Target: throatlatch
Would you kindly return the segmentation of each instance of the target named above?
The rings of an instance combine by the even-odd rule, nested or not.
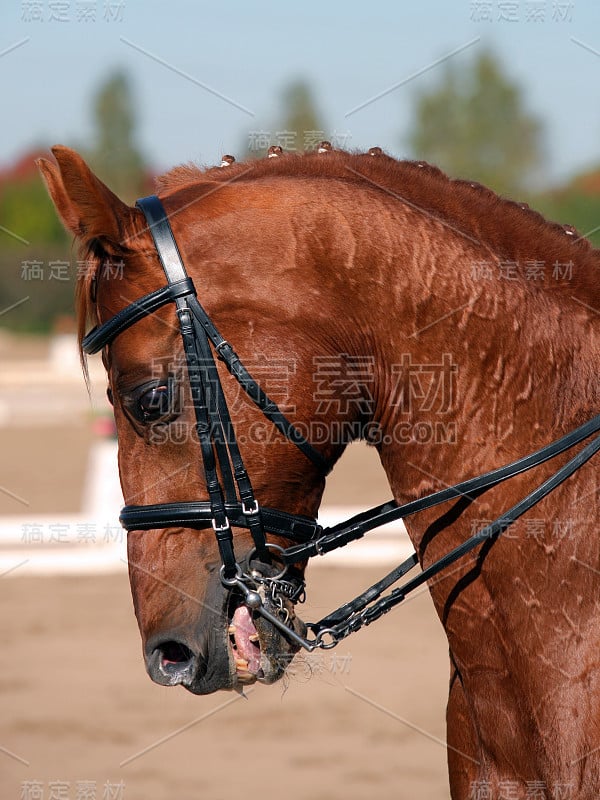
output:
[[[162,203],[155,195],[137,201],[146,218],[168,285],[138,299],[85,336],[81,345],[86,354],[97,353],[132,325],[170,302],[175,304],[184,350],[204,473],[209,500],[123,507],[119,519],[127,531],[176,527],[214,530],[222,562],[221,579],[225,587],[240,592],[247,607],[265,618],[295,644],[307,650],[333,647],[349,634],[378,619],[418,587],[487,540],[495,540],[522,515],[574,473],[600,449],[600,436],[596,437],[550,477],[509,510],[423,570],[419,575],[382,597],[383,593],[418,564],[416,552],[369,589],[317,622],[307,624],[315,638],[300,637],[290,626],[284,600],[302,602],[304,583],[295,576],[292,565],[344,546],[382,525],[462,496],[471,500],[495,485],[552,459],[600,430],[600,415],[547,446],[505,466],[399,506],[392,500],[324,530],[315,519],[259,505],[241,455],[215,360],[220,359],[250,399],[274,426],[326,475],[331,466],[263,391],[242,363],[232,346],[223,338],[199,302],[193,282],[187,274]],[[245,573],[235,556],[232,527],[248,528],[252,536],[257,556],[268,560],[274,551],[284,567],[278,574],[267,578],[254,570]],[[285,549],[267,541],[265,531],[297,543]],[[278,613],[268,611],[258,590],[263,586]]]

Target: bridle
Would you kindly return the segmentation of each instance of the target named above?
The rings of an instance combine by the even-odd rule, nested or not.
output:
[[[167,280],[167,285],[136,300],[85,336],[81,345],[86,354],[97,353],[135,323],[169,303],[175,303],[183,345],[208,496],[209,500],[147,505],[126,505],[119,516],[126,531],[142,531],[177,526],[201,530],[213,527],[221,559],[221,580],[226,588],[240,592],[244,604],[270,622],[292,642],[308,650],[333,647],[347,635],[374,621],[403,600],[408,594],[484,542],[498,538],[516,520],[581,467],[600,449],[600,435],[593,439],[572,458],[520,502],[399,587],[382,597],[383,593],[419,563],[415,553],[363,593],[319,621],[307,625],[315,638],[304,637],[290,627],[285,601],[302,602],[305,587],[293,565],[345,545],[377,527],[456,498],[472,501],[489,488],[559,455],[600,430],[600,415],[543,448],[504,466],[400,506],[391,500],[325,530],[312,518],[259,505],[241,455],[215,361],[215,354],[266,418],[325,475],[331,470],[328,461],[314,448],[253,379],[230,344],[221,335],[198,300],[194,285],[186,272],[162,202],[154,195],[136,201],[144,214]],[[232,527],[248,528],[254,545],[246,571],[236,559]],[[253,554],[269,564],[271,552],[284,565],[278,574],[269,576],[249,567]],[[266,532],[296,543],[286,548],[267,541]],[[267,609],[267,596],[276,612]]]

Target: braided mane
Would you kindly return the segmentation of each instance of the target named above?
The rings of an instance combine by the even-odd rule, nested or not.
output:
[[[486,245],[502,260],[519,261],[543,261],[546,265],[574,263],[578,274],[573,276],[576,282],[588,283],[590,289],[598,284],[598,269],[600,265],[600,250],[596,249],[572,227],[551,222],[525,204],[502,197],[478,183],[450,178],[439,169],[421,161],[399,161],[382,153],[377,147],[372,155],[334,150],[326,153],[287,154],[277,157],[230,164],[227,168],[212,167],[204,170],[192,164],[177,167],[156,180],[159,192],[169,193],[188,185],[206,181],[227,182],[239,180],[244,182],[273,177],[309,177],[321,179],[334,179],[374,188],[406,201],[443,220]]]
[[[439,169],[421,161],[400,161],[386,155],[378,148],[372,148],[369,153],[353,153],[336,150],[298,155],[288,154],[240,163],[227,161],[227,166],[202,169],[192,164],[178,166],[156,180],[157,191],[164,195],[195,184],[211,182],[246,182],[269,178],[308,178],[336,180],[380,191],[423,210],[426,214],[439,218],[467,236],[483,244],[501,260],[518,263],[537,262],[551,268],[556,263],[563,265],[572,264],[572,277],[565,286],[556,281],[546,284],[555,288],[564,288],[571,295],[575,292],[581,302],[591,308],[600,307],[600,250],[596,249],[572,227],[551,222],[525,204],[506,199],[477,183],[450,178]],[[96,270],[89,270],[78,280],[76,305],[80,339],[93,312],[91,291]],[[101,256],[95,254],[93,241],[86,250],[86,259],[101,264]]]

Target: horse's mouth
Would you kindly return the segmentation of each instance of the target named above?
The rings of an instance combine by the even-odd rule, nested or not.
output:
[[[233,672],[233,688],[242,688],[256,682],[271,684],[281,677],[292,660],[298,649],[297,645],[292,645],[285,636],[257,613],[250,610],[239,598],[232,603],[230,608],[228,632],[231,668]],[[300,633],[305,633],[305,625],[295,614],[292,602],[286,602],[288,620],[287,625]],[[271,604],[266,600],[267,608]]]
[[[220,690],[242,691],[244,687],[254,683],[273,684],[282,677],[299,649],[298,636],[306,635],[306,625],[295,615],[295,604],[302,596],[303,582],[291,587],[287,594],[273,578],[264,578],[264,567],[247,589],[245,584],[224,587],[217,575],[206,595],[203,612],[195,621],[193,628],[178,626],[156,632],[144,642],[146,668],[151,678],[160,685],[169,686],[181,685],[193,694],[208,694]],[[286,634],[287,629],[297,635],[295,640]],[[255,604],[258,595],[263,605]],[[245,604],[253,593],[252,603]],[[261,612],[264,607],[267,619]]]
[[[266,676],[261,666],[261,646],[259,634],[252,618],[252,613],[248,607],[242,604],[235,609],[228,629],[230,646],[235,668],[235,675],[238,683],[244,685],[250,684]]]

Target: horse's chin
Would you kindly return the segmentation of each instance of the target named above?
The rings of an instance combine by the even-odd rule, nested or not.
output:
[[[254,622],[259,636],[260,650],[260,665],[259,670],[253,682],[258,681],[265,684],[272,684],[282,678],[299,649],[297,645],[290,643],[287,638],[274,628],[270,623],[259,617]],[[302,620],[294,614],[292,606],[290,621],[288,623],[296,633],[302,636],[306,636],[306,626]],[[237,673],[238,682],[241,676]]]

